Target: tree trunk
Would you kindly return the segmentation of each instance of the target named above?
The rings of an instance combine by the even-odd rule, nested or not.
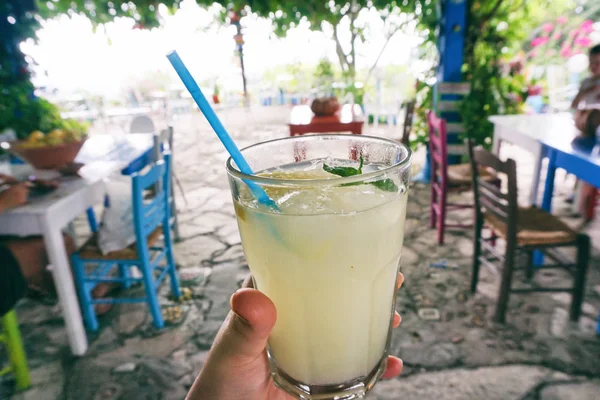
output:
[[[344,52],[339,39],[338,34],[338,29],[339,21],[338,21],[333,25],[334,29],[334,38],[336,46],[336,52],[340,66],[343,72],[346,73],[348,69],[348,65],[346,55]]]
[[[374,70],[377,66],[379,61],[388,45],[391,39],[400,29],[399,28],[395,30],[392,33],[387,36],[386,41],[382,47],[375,61],[369,70],[366,78],[364,83],[365,85],[366,86]]]
[[[348,77],[351,81],[353,84],[355,80],[356,70],[356,50],[355,43],[357,36],[356,28],[355,23],[358,13],[360,9],[357,3],[357,0],[353,0],[352,3],[349,14],[351,35],[350,52],[348,55],[352,59],[348,63]]]

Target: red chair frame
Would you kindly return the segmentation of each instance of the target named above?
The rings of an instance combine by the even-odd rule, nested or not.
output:
[[[437,227],[437,238],[438,244],[444,244],[445,228],[468,228],[474,226],[471,224],[467,225],[461,224],[446,224],[446,215],[448,211],[460,209],[473,208],[473,204],[466,204],[448,203],[447,196],[449,188],[448,181],[448,155],[447,132],[446,121],[436,115],[433,111],[428,111],[429,146],[431,161],[431,193],[430,216],[430,228]]]

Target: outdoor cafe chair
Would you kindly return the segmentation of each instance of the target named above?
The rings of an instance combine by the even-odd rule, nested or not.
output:
[[[171,125],[168,128],[163,130],[158,134],[153,134],[153,146],[152,157],[144,163],[140,163],[137,165],[132,165],[122,171],[122,175],[130,175],[141,170],[148,165],[148,162],[155,162],[161,159],[165,152],[169,152],[171,160],[171,166],[173,162],[173,151],[174,129]],[[180,239],[180,233],[179,228],[177,208],[174,191],[174,182],[176,179],[172,166],[170,172],[169,201],[171,209],[170,218],[170,225],[174,236],[173,238],[177,243]],[[132,133],[135,133],[132,126]]]
[[[31,380],[25,352],[22,341],[17,318],[14,308],[0,318],[0,343],[4,343],[8,354],[9,362],[8,366],[0,369],[0,377],[10,373],[14,375],[17,390],[25,390],[30,386]]]
[[[469,163],[450,165],[448,163],[447,122],[443,119],[438,117],[432,110],[428,112],[429,143],[431,160],[431,188],[430,211],[430,228],[437,228],[437,240],[440,245],[444,243],[445,228],[468,228],[473,224],[446,224],[447,211],[473,208],[473,203],[448,203],[448,192],[462,192],[471,190],[471,167]],[[489,182],[497,182],[496,177],[482,169],[481,174],[483,179]]]
[[[94,308],[95,304],[147,302],[156,327],[161,329],[164,325],[156,291],[165,277],[169,273],[172,295],[176,298],[180,297],[180,291],[174,258],[169,220],[171,209],[169,201],[171,156],[167,152],[163,159],[154,164],[147,173],[133,173],[132,178],[132,192],[133,220],[136,242],[127,248],[102,255],[97,242],[97,234],[93,235],[80,250],[72,256],[74,275],[85,323],[90,330],[95,331],[99,328]],[[100,283],[121,283],[125,288],[136,282],[142,282],[145,287],[145,297],[133,298],[110,298],[94,299],[91,295],[92,290]],[[130,269],[133,265],[141,271],[142,278],[130,276]],[[152,199],[147,196],[150,188],[154,188]],[[118,265],[119,275],[114,277],[112,273]]]
[[[558,218],[547,212],[535,207],[519,207],[517,200],[517,176],[515,160],[509,159],[503,162],[496,156],[481,148],[474,149],[471,141],[468,147],[471,157],[472,178],[475,197],[475,207],[476,215],[471,292],[476,293],[481,263],[496,272],[501,271],[500,290],[494,317],[495,322],[504,323],[510,294],[515,293],[546,292],[571,292],[570,319],[576,322],[579,318],[584,295],[584,288],[590,255],[590,241],[587,235],[575,232]],[[541,269],[558,269],[566,269],[573,277],[573,287],[542,287],[533,281],[534,273]],[[482,229],[484,225],[491,227],[496,234],[505,241],[505,251],[502,255],[490,242],[490,238],[483,238]],[[488,181],[479,173],[483,169],[490,170],[506,179],[507,187],[506,192]],[[533,251],[542,251],[554,264],[534,265]],[[513,273],[524,271],[525,285],[512,286]],[[576,247],[575,261],[560,250],[565,247]],[[523,255],[526,261],[524,265],[518,265]]]
[[[136,172],[138,172],[150,164],[161,159],[164,152],[168,151],[173,159],[173,141],[174,131],[172,125],[158,134],[153,133],[153,147],[152,151],[132,163],[121,171],[121,175],[129,176]],[[171,181],[169,199],[171,210],[171,225],[174,235],[174,239],[177,243],[180,239],[180,233],[179,229],[177,207],[175,199],[173,181],[175,177],[171,169],[170,183]],[[87,211],[88,222],[92,233],[98,232],[98,223],[93,208],[89,208]],[[148,125],[148,120],[142,120],[146,122],[132,123],[132,133],[148,133],[153,131],[144,130],[154,125]],[[105,207],[109,205],[110,199],[106,197],[104,203]],[[143,132],[137,131],[139,127]],[[150,118],[145,116],[142,117]]]
[[[403,132],[400,142],[405,145],[410,146],[410,135],[412,130],[416,100],[413,99],[403,104],[406,109],[405,110],[403,128]]]
[[[135,116],[131,122],[130,129],[130,133],[150,133],[155,131],[155,127],[152,118],[147,115],[139,115]]]

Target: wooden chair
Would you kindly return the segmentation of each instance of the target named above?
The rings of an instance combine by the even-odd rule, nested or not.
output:
[[[403,132],[402,136],[401,141],[404,145],[409,146],[410,142],[410,134],[412,130],[416,100],[412,100],[404,104],[405,108],[406,107],[403,126]]]
[[[431,110],[428,114],[429,142],[431,161],[431,193],[430,216],[430,228],[437,228],[437,238],[438,244],[444,244],[445,228],[468,228],[473,224],[446,224],[446,212],[454,210],[472,208],[474,204],[466,204],[448,203],[447,198],[449,191],[463,191],[470,190],[472,181],[470,164],[466,163],[453,165],[448,165],[447,122],[437,116]],[[495,181],[496,177],[482,169],[481,174],[487,180],[491,182]]]
[[[132,123],[132,133],[147,133],[153,135],[153,146],[152,151],[140,157],[121,171],[121,175],[129,176],[140,171],[147,166],[162,159],[164,152],[169,152],[173,161],[173,146],[174,130],[172,126],[158,133],[152,133],[152,131],[134,131],[134,126]],[[171,226],[173,230],[175,243],[180,241],[180,233],[178,219],[177,205],[176,203],[173,184],[176,179],[174,172],[171,169],[169,201],[171,205]],[[98,225],[96,216],[91,206],[86,212],[91,232],[94,233],[98,232]],[[107,196],[105,197],[104,206],[107,207],[110,201]],[[148,116],[140,116],[147,118],[152,123]],[[140,123],[145,124],[146,122]]]
[[[504,323],[510,293],[549,292],[568,292],[572,294],[570,313],[571,320],[575,321],[579,319],[584,293],[584,284],[590,256],[590,241],[588,236],[575,232],[556,217],[536,207],[520,208],[517,202],[517,190],[516,163],[511,159],[504,161],[482,148],[472,149],[472,143],[469,143],[476,214],[472,280],[471,291],[475,292],[478,284],[480,264],[484,264],[496,271],[495,260],[502,264],[501,281],[498,301],[493,321]],[[538,269],[562,268],[567,270],[575,277],[573,287],[538,287],[512,288],[513,271],[524,270],[525,278],[530,280]],[[482,237],[482,229],[484,225],[491,227],[497,235],[506,242],[505,254],[499,254],[495,247],[489,243],[491,239]],[[505,175],[507,182],[507,191],[503,191],[486,180],[480,174],[481,169],[492,169],[497,176]],[[537,266],[533,265],[533,250],[542,251],[556,264]],[[572,260],[557,249],[573,245],[577,250],[576,261]],[[525,255],[526,261],[524,268],[516,264],[521,255]]]
[[[95,332],[99,327],[93,304],[147,302],[156,327],[161,329],[164,325],[157,294],[158,288],[165,276],[169,273],[172,295],[176,298],[180,297],[180,292],[171,239],[169,191],[170,183],[170,154],[165,154],[164,159],[159,161],[145,174],[133,173],[132,180],[133,223],[136,239],[136,243],[124,249],[105,254],[100,251],[96,234],[77,252],[72,257],[74,275],[85,322],[89,329]],[[94,299],[91,295],[92,290],[100,283],[119,283],[127,288],[134,282],[144,283],[146,296],[138,298],[110,298]],[[131,267],[136,267],[143,273],[141,278],[132,277],[129,272]],[[150,188],[157,188],[154,197],[150,199],[145,196]],[[113,277],[112,272],[118,265],[119,277]],[[86,266],[95,266],[89,274]],[[162,245],[158,239],[163,236]]]

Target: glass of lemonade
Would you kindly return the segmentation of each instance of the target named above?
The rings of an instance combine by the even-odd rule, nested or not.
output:
[[[257,144],[241,151],[256,175],[246,175],[240,172],[231,159],[226,163],[243,247],[256,287],[273,301],[277,309],[277,321],[268,342],[268,357],[275,384],[301,399],[351,399],[363,397],[385,371],[392,327],[397,276],[403,241],[411,152],[406,146],[392,140],[356,135],[314,135],[275,140]],[[255,195],[257,186],[261,187],[278,206],[270,207],[258,202]]]

